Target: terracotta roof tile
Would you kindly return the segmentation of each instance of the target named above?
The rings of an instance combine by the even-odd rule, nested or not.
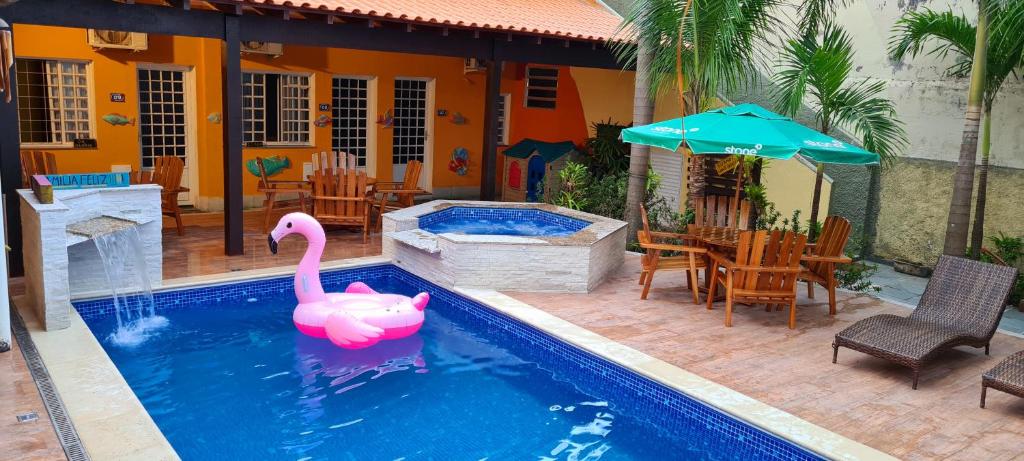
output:
[[[341,14],[404,20],[414,22],[449,25],[479,29],[519,32],[570,38],[602,41],[614,37],[621,21],[620,17],[596,0],[329,0],[303,1],[278,0],[233,0],[237,3],[259,6],[273,5],[305,10],[317,10]]]

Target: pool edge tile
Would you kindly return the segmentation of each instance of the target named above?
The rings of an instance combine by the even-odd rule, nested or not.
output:
[[[455,287],[453,291],[543,331],[599,357],[627,368],[694,398],[720,411],[769,433],[778,436],[812,452],[830,459],[857,460],[896,460],[897,458],[816,425],[789,413],[768,405],[753,398],[593,332],[502,293],[490,290]]]

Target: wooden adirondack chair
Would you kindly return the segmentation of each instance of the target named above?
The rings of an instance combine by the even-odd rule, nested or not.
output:
[[[641,257],[641,270],[640,283],[643,287],[640,299],[646,299],[650,289],[654,273],[660,270],[677,270],[681,269],[687,272],[687,286],[692,291],[694,303],[699,304],[699,298],[698,271],[707,267],[706,258],[707,249],[703,248],[679,244],[665,243],[664,240],[676,240],[687,241],[691,237],[684,234],[651,231],[646,209],[641,204],[641,215],[643,228],[638,231],[638,239],[640,246],[646,251]],[[662,256],[662,252],[677,252],[682,254],[673,256]]]
[[[423,166],[422,162],[412,160],[407,163],[403,181],[399,182],[377,182],[376,185],[377,192],[381,195],[376,206],[379,210],[381,214],[398,209],[405,208],[412,206],[417,195],[427,194],[426,191],[418,187],[419,180]]]
[[[724,196],[706,196],[699,207],[695,210],[695,225],[702,227],[727,227],[745,230],[749,229],[750,204],[749,200],[740,200],[739,205],[739,210],[735,209],[733,198]]]
[[[30,176],[37,175],[57,174],[57,170],[55,156],[52,152],[34,151],[19,151],[21,165],[22,187],[27,188],[31,187]]]
[[[772,305],[788,303],[790,307],[788,327],[795,328],[795,320],[798,277],[801,271],[800,262],[807,240],[806,235],[789,232],[783,233],[777,230],[769,232],[763,230],[740,232],[735,261],[718,252],[709,252],[711,263],[711,277],[707,308],[711,310],[718,282],[723,280],[726,292],[726,309],[725,326],[732,327],[732,309],[735,302]]]
[[[139,175],[140,182],[147,182],[159,185],[163,188],[161,194],[161,202],[162,214],[174,218],[179,236],[183,236],[184,232],[181,217],[182,211],[178,203],[179,193],[188,192],[188,188],[180,186],[184,169],[184,161],[178,156],[161,156],[154,159],[154,168],[147,179],[144,173]]]
[[[847,219],[837,216],[828,216],[824,223],[821,234],[816,243],[808,246],[807,255],[803,256],[804,269],[800,274],[799,279],[806,282],[808,297],[814,299],[814,283],[820,284],[827,289],[829,297],[829,315],[836,315],[836,298],[835,291],[837,284],[835,277],[835,265],[841,263],[847,263],[852,260],[844,256],[843,252],[851,231],[851,225]]]
[[[260,178],[257,187],[258,192],[265,194],[264,207],[264,215],[263,233],[269,232],[269,228],[273,210],[276,208],[297,207],[303,212],[306,212],[306,197],[309,193],[309,183],[305,181],[277,180],[273,180],[269,179],[263,162],[263,158],[256,157],[256,162],[260,174]],[[295,193],[299,196],[293,200],[277,201],[276,198],[278,193]]]
[[[313,215],[321,224],[328,225],[351,226],[361,226],[363,231],[363,243],[367,242],[369,231],[369,221],[374,197],[372,192],[367,189],[367,177],[365,173],[354,169],[345,170],[334,168],[315,168],[311,178],[312,186],[312,201]]]

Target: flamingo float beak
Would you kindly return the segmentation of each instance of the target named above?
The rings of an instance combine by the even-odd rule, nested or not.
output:
[[[274,238],[272,234],[268,234],[267,239],[269,248],[271,252],[271,253],[276,255],[278,251],[278,244],[276,240]]]

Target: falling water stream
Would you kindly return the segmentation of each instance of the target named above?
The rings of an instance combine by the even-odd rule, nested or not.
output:
[[[93,237],[102,260],[106,277],[111,287],[117,322],[117,330],[111,333],[108,339],[116,345],[130,347],[141,344],[152,334],[168,324],[167,319],[155,314],[151,282],[149,278],[143,244],[137,226],[131,226],[119,231],[97,235]]]

